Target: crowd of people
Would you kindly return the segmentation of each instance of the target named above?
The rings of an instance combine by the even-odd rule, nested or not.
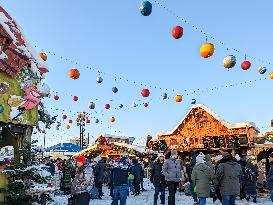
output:
[[[218,200],[224,205],[235,205],[235,200],[238,197],[246,203],[251,200],[255,203],[257,202],[257,191],[262,192],[271,191],[271,199],[273,203],[273,152],[268,159],[263,159],[256,164],[252,164],[251,157],[237,155],[233,156],[226,152],[221,155],[214,156],[206,155],[201,152],[191,152],[189,156],[182,157],[178,155],[177,150],[172,150],[168,159],[161,153],[157,156],[147,161],[138,158],[130,159],[126,152],[121,158],[109,159],[104,159],[99,156],[90,159],[80,156],[73,160],[52,160],[47,162],[49,170],[54,178],[54,182],[66,194],[71,194],[69,203],[75,205],[89,205],[90,199],[103,199],[104,195],[103,190],[103,185],[108,186],[112,200],[112,205],[126,205],[126,200],[129,195],[139,196],[144,190],[143,183],[144,176],[149,178],[154,187],[153,205],[162,204],[174,205],[177,191],[184,191],[187,196],[192,197],[194,201],[194,205],[205,205],[207,198],[213,198],[213,202]],[[271,165],[267,172],[265,166],[268,161]],[[168,196],[165,200],[166,191],[168,189]]]

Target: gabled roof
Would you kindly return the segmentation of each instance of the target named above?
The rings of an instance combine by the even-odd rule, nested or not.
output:
[[[201,108],[207,112],[209,114],[223,125],[229,129],[243,128],[248,127],[254,127],[258,132],[259,130],[256,126],[254,122],[243,122],[239,123],[231,124],[222,119],[214,112],[210,109],[204,105],[202,104],[197,104],[191,107],[191,108],[185,116],[179,123],[172,131],[168,131],[165,133],[160,133],[162,132],[157,133],[157,136],[172,135],[179,127],[189,114],[192,110],[193,109],[197,108]]]

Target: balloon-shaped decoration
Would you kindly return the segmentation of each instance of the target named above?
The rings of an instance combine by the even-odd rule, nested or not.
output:
[[[103,82],[103,78],[100,76],[98,76],[97,79],[97,83],[102,83]]]
[[[4,107],[1,103],[0,105],[0,113],[3,113],[4,111]]]
[[[91,122],[88,118],[86,121],[87,125],[88,124]]]
[[[110,104],[105,104],[105,109],[110,109]]]
[[[143,97],[147,97],[151,94],[150,93],[149,89],[145,88],[144,88],[141,93],[141,94]]]
[[[273,73],[272,71],[269,75],[269,78],[273,80]]]
[[[267,70],[266,67],[259,66],[261,67],[258,68],[258,72],[261,74],[265,74]]]
[[[192,104],[196,104],[196,99],[192,99],[191,105]]]
[[[95,103],[93,102],[89,102],[88,104],[88,108],[91,109],[95,109]]]
[[[69,70],[69,76],[70,78],[75,80],[79,78],[80,76],[80,72],[77,70],[79,69],[73,68]]]
[[[152,5],[149,1],[145,1],[141,4],[140,8],[141,14],[144,16],[149,16],[152,12]]]
[[[73,121],[71,120],[69,120],[69,122],[71,125]]]
[[[148,107],[149,104],[146,102],[144,103],[144,107]]]
[[[167,99],[168,95],[167,97],[167,93],[163,93],[162,96],[163,101],[164,100]]]
[[[96,118],[95,123],[99,123],[99,119],[97,119]]]
[[[62,119],[64,120],[67,119],[67,115],[62,115]]]
[[[45,53],[41,52],[38,54],[40,58],[44,61],[47,61],[47,55]]]
[[[56,129],[59,130],[59,125],[56,125]]]
[[[60,126],[61,126],[61,122],[57,122],[57,125]]]
[[[183,33],[183,28],[181,26],[177,26],[172,29],[172,34],[173,38],[178,39],[182,37]]]
[[[207,43],[203,44],[200,48],[200,54],[203,58],[207,58],[211,57],[214,53],[215,49],[214,50],[214,45],[211,43]]]
[[[178,94],[174,97],[174,100],[177,102],[182,102],[182,95]]]
[[[223,63],[224,67],[229,69],[230,68],[234,67],[236,64],[236,57],[232,55],[228,55],[224,58]]]
[[[115,121],[115,117],[111,117],[110,120],[111,123],[114,123]]]
[[[78,97],[77,96],[73,96],[73,101],[78,101]]]
[[[120,103],[119,108],[123,108],[123,104],[121,104]]]
[[[66,125],[66,129],[70,129],[70,125]]]
[[[112,90],[113,93],[117,93],[118,92],[118,88],[117,87],[113,87]]]
[[[137,105],[134,101],[134,103],[132,103],[132,107],[137,107]]]
[[[251,63],[249,61],[245,61],[241,64],[241,68],[244,70],[248,70],[251,66]]]
[[[54,98],[54,100],[57,100],[55,101],[59,100],[59,96],[57,95],[55,95]]]

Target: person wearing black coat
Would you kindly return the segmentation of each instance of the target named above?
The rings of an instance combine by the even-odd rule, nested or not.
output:
[[[190,186],[190,190],[192,198],[193,198],[194,202],[195,205],[198,204],[198,198],[196,192],[194,192],[194,185],[192,180],[191,179],[192,172],[194,167],[196,164],[196,157],[197,157],[199,153],[197,152],[193,152],[191,153],[190,154],[191,159],[188,169],[188,173],[187,173],[189,177]]]
[[[269,156],[269,170],[267,174],[266,179],[267,186],[271,193],[271,196],[270,196],[272,203],[273,201],[273,154],[272,152]]]
[[[139,195],[140,193],[140,184],[141,176],[142,168],[140,164],[139,164],[137,159],[133,159],[132,164],[133,162],[133,166],[130,168],[130,172],[134,175],[133,185],[135,190],[135,195]]]
[[[151,175],[150,179],[153,184],[155,188],[154,199],[154,205],[158,204],[157,203],[159,193],[161,193],[160,197],[161,203],[161,204],[165,204],[165,189],[167,186],[166,182],[165,177],[162,172],[162,167],[164,163],[164,155],[159,155],[157,159],[153,164],[151,167]]]
[[[243,179],[242,184],[244,184],[244,195],[249,202],[250,197],[253,197],[253,202],[256,203],[257,201],[257,193],[256,189],[257,183],[257,169],[255,165],[251,163],[250,159],[247,159],[247,162],[243,170],[242,169],[243,175]]]
[[[242,176],[241,183],[240,198],[242,199],[246,198],[245,191],[245,183],[247,180],[243,174]],[[242,156],[240,160],[238,162],[241,166],[242,171],[246,170],[245,169],[246,164],[247,166],[246,157],[246,156]]]
[[[97,164],[94,167],[95,186],[98,190],[99,194],[99,199],[101,199],[104,194],[103,195],[102,188],[105,176],[105,165],[104,160],[100,159],[102,158],[98,156],[99,157],[96,157]]]

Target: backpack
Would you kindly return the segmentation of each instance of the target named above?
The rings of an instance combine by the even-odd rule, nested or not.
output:
[[[90,192],[90,199],[94,200],[92,199],[98,199],[99,198],[99,194],[98,189],[94,186],[93,186]]]

